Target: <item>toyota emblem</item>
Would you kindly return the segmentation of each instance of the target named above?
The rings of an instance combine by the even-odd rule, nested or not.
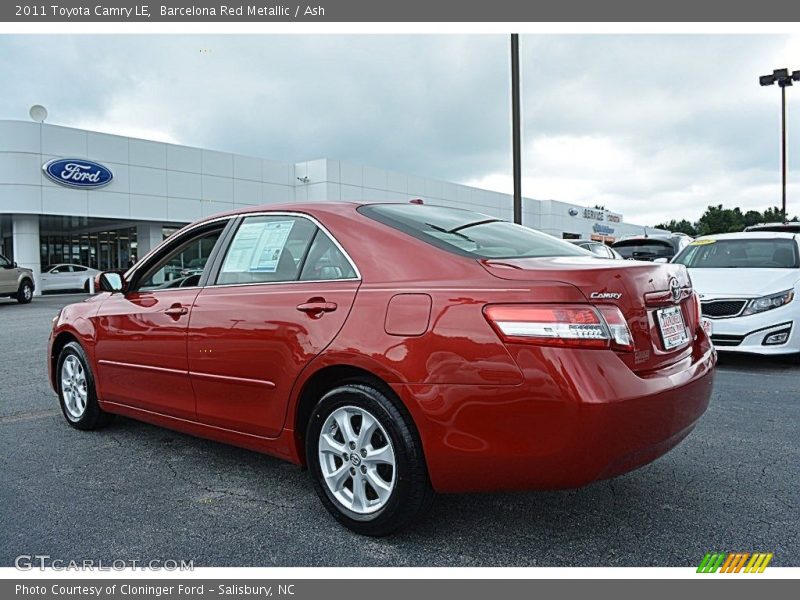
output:
[[[680,284],[677,278],[673,277],[670,279],[669,286],[671,294],[674,301],[677,302],[681,299],[681,293],[682,292]]]

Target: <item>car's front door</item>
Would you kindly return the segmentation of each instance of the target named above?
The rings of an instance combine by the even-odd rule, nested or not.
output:
[[[200,276],[182,277],[171,266],[177,260],[187,261],[198,257],[207,263],[226,223],[216,222],[167,241],[164,248],[134,271],[126,293],[115,293],[103,302],[95,318],[97,334],[95,353],[98,366],[98,386],[101,399],[159,413],[190,419],[195,418],[195,399],[188,373],[186,348],[189,314],[199,292]]]
[[[12,262],[6,256],[0,255],[0,294],[8,294],[16,292],[18,287],[17,282],[17,274]]]
[[[283,427],[288,397],[299,372],[333,340],[347,318],[360,282],[357,269],[331,236],[305,216],[272,214],[246,217],[241,221],[224,255],[220,253],[209,285],[200,292],[191,314],[188,346],[189,368],[197,400],[197,415],[199,420],[216,426],[268,437],[277,435]]]

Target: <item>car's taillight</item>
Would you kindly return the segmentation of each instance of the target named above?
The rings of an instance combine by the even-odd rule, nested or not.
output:
[[[695,322],[699,326],[702,322],[702,307],[699,295],[697,292],[693,292],[692,295],[693,306],[694,310]]]
[[[633,338],[626,321],[622,313],[618,307],[613,305],[599,305],[598,308],[608,327],[611,337],[610,343],[612,348],[625,351],[632,351],[634,347]]]
[[[593,348],[612,348],[628,351],[633,349],[633,340],[624,317],[616,306],[562,305],[546,305],[518,304],[516,305],[490,305],[485,307],[484,314],[503,340],[510,342],[531,343],[539,345]]]

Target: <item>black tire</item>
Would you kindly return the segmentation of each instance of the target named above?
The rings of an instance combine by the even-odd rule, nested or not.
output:
[[[33,285],[30,280],[24,279],[20,284],[16,297],[17,301],[21,304],[25,304],[30,303],[33,297],[33,292],[34,290]]]
[[[90,286],[89,279],[87,279],[84,284],[83,289],[83,290],[85,293],[89,293],[90,291]]]
[[[421,442],[417,431],[410,417],[398,401],[394,400],[391,391],[360,382],[343,384],[326,393],[312,411],[306,434],[306,456],[314,487],[324,506],[339,523],[359,534],[370,536],[384,536],[406,527],[430,508],[434,495],[429,479]],[[382,508],[372,514],[364,515],[353,512],[336,499],[323,478],[318,452],[319,436],[326,420],[336,409],[347,406],[364,409],[374,416],[389,436],[394,452],[395,463],[394,488]]]
[[[107,426],[113,419],[113,415],[102,410],[97,401],[96,389],[94,376],[83,348],[76,342],[69,342],[62,349],[57,362],[56,379],[58,389],[59,403],[63,414],[66,420],[72,427],[82,430],[92,430]],[[87,396],[85,409],[80,417],[76,418],[71,415],[66,405],[64,390],[62,388],[62,370],[64,363],[70,356],[75,356],[82,366],[85,375]]]

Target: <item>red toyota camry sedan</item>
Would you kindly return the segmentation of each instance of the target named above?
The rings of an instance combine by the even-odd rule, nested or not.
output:
[[[683,265],[606,260],[548,235],[475,212],[420,204],[314,203],[253,208],[220,215],[189,225],[162,243],[123,276],[108,272],[98,277],[100,294],[64,308],[54,320],[48,355],[51,381],[68,424],[79,429],[97,429],[118,414],[273,455],[307,467],[323,504],[339,522],[361,534],[383,535],[406,525],[427,508],[435,492],[571,488],[630,471],[661,456],[688,435],[709,404],[716,354],[701,324],[699,300]]]

